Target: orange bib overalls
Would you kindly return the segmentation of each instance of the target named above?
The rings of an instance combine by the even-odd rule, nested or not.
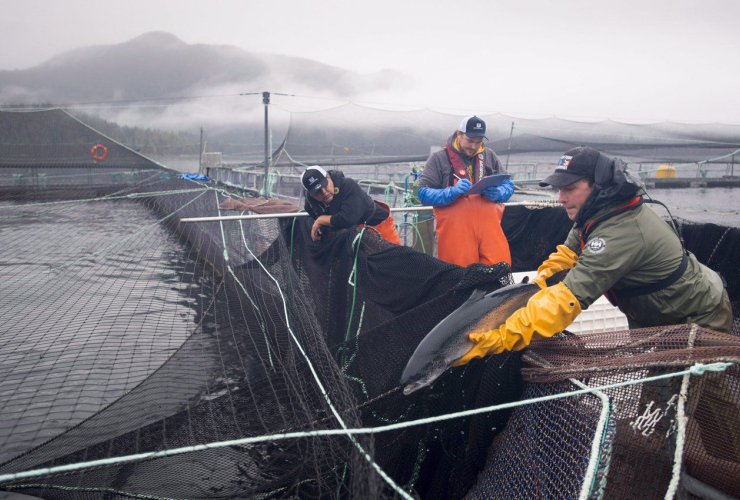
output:
[[[436,224],[438,259],[462,266],[474,263],[492,265],[502,261],[512,265],[509,246],[501,227],[501,221],[505,206],[501,204],[492,202],[481,195],[462,196],[446,207],[435,207],[434,212]]]

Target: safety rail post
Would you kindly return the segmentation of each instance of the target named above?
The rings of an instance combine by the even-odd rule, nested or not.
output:
[[[199,148],[200,152],[199,159],[199,168],[198,172],[199,174],[203,174],[203,129],[204,128],[200,127],[200,144]]]
[[[269,168],[269,136],[268,113],[268,109],[270,102],[270,92],[262,92],[264,108],[264,150],[265,154],[264,183],[263,181],[264,197],[269,198],[268,186]]]

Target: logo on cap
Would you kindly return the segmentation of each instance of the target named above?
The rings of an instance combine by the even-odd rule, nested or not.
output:
[[[474,128],[478,129],[482,129],[482,124],[479,122],[476,123]]]
[[[567,169],[569,165],[572,158],[572,156],[567,156],[563,155],[560,159],[556,167],[556,169]]]
[[[309,195],[312,196],[329,183],[327,179],[328,174],[325,170],[318,166],[310,166],[303,172],[301,181],[303,186],[308,192]]]

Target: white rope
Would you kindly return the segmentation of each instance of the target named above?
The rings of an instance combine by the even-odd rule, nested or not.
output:
[[[286,326],[290,335],[300,352],[303,356],[314,378],[319,389],[332,412],[344,431],[349,430],[346,424],[339,413],[334,406],[316,371],[309,357],[298,339],[291,328],[290,323],[286,300],[279,282],[267,269],[259,259],[254,254],[244,241],[245,247],[264,271],[274,282],[282,300]],[[380,467],[350,433],[346,432],[340,432],[340,434],[346,434],[352,443],[384,480],[406,500],[415,500],[392,480]]]
[[[715,362],[717,363],[706,364],[702,364],[698,363],[692,366],[690,370],[692,375],[700,376],[704,374],[708,371],[715,372],[720,372],[725,370],[733,365],[733,363],[729,363]]]
[[[593,437],[589,462],[582,484],[579,496],[579,500],[586,500],[591,494],[593,490],[595,478],[595,473],[599,465],[602,449],[601,445],[604,438],[606,423],[611,412],[611,403],[608,397],[602,391],[594,390],[594,395],[600,399],[602,404],[602,409]],[[589,387],[575,378],[568,378],[571,383],[584,389]],[[553,365],[537,355],[532,355],[538,362],[547,367],[552,367]]]
[[[688,398],[689,381],[690,375],[695,373],[700,375],[704,373],[708,370],[715,371],[702,366],[690,369],[688,374],[683,375],[678,401],[676,413],[676,421],[677,425],[675,446],[671,481],[665,495],[665,500],[673,500],[676,494],[679,484],[683,459],[683,453],[685,442],[685,437],[688,418],[685,414],[685,405]],[[688,343],[688,349],[693,349],[698,325],[694,324],[689,334]],[[668,435],[665,439],[669,439]]]
[[[597,425],[592,443],[590,460],[583,480],[582,487],[578,500],[587,500],[591,492],[596,471],[599,464],[601,452],[601,444],[607,420],[610,413],[610,400],[602,391],[594,390],[594,395],[600,399],[602,404],[602,410]],[[585,389],[587,385],[575,379],[569,379],[572,383]]]
[[[219,222],[221,231],[223,250],[223,256],[225,261],[228,265],[229,258],[227,249],[228,247],[226,242],[224,229],[222,220]],[[216,206],[219,216],[221,215],[221,211],[219,205],[218,193],[214,192],[216,199]]]
[[[714,363],[706,365],[699,363],[684,371],[654,376],[636,380],[632,380],[558,394],[453,413],[371,428],[316,430],[274,434],[204,444],[172,449],[104,459],[8,474],[0,475],[0,483],[16,480],[115,464],[159,458],[180,454],[257,443],[299,438],[344,435],[373,434],[449,420],[526,405],[545,402],[622,387],[696,373],[704,373],[708,371],[722,371],[733,365],[732,363]],[[309,360],[309,365],[322,391],[324,390]],[[305,352],[289,328],[291,335],[304,356]],[[337,415],[338,420],[344,425],[342,419]],[[410,498],[404,491],[404,497]],[[373,460],[366,454],[368,460]]]

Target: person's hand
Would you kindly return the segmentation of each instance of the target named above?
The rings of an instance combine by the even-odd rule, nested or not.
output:
[[[539,340],[549,338],[568,327],[581,312],[581,306],[577,299],[562,281],[556,285],[540,290],[531,297],[525,306],[517,310],[501,325],[497,329],[476,333],[470,333],[468,337],[472,344],[471,349],[461,358],[451,366],[461,366],[476,358],[480,358],[505,351],[518,351],[529,345],[532,340]]]
[[[462,195],[466,192],[472,187],[472,183],[467,179],[460,179],[453,187],[453,192],[456,198]]]
[[[322,227],[319,223],[317,219],[313,224],[311,230],[311,237],[314,242],[318,242],[321,238],[322,232],[321,226]]]
[[[507,201],[512,196],[514,189],[514,184],[509,180],[507,180],[498,186],[491,186],[486,188],[482,190],[482,194],[487,197],[490,201],[495,202],[502,203]]]
[[[482,358],[490,354],[500,353],[503,350],[502,345],[500,329],[492,330],[480,333],[470,333],[468,337],[473,344],[470,350],[460,359],[452,364],[453,367],[457,367],[462,366],[468,363],[473,359],[478,358]],[[503,328],[505,325],[501,325]]]

